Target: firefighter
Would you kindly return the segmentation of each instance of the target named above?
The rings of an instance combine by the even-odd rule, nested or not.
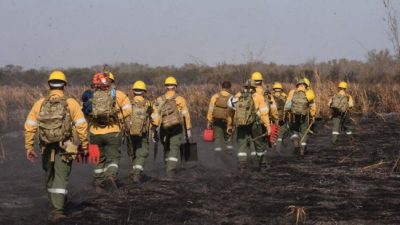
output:
[[[347,91],[348,87],[347,83],[342,81],[338,85],[338,92],[329,99],[328,105],[331,110],[331,115],[333,127],[332,128],[332,143],[335,144],[342,128],[345,131],[346,135],[352,135],[351,121],[349,112],[354,106],[354,102],[352,97]]]
[[[140,80],[135,82],[132,86],[133,95],[132,104],[132,112],[128,124],[129,124],[130,142],[128,148],[129,157],[131,157],[132,166],[133,166],[132,176],[134,182],[141,182],[143,175],[145,159],[148,157],[149,151],[149,136],[151,129],[151,121],[150,117],[152,112],[152,106],[151,101],[148,100],[146,96],[147,89],[146,84]]]
[[[279,127],[280,125],[279,132],[277,141],[276,145],[279,150],[282,146],[283,141],[283,137],[287,131],[288,130],[288,126],[286,116],[284,111],[284,107],[286,102],[287,96],[283,89],[282,83],[276,82],[273,85],[273,89],[272,94],[275,100],[277,107],[277,108],[279,115]]]
[[[215,144],[214,151],[218,152],[223,150],[224,147],[228,150],[234,149],[231,142],[231,137],[233,129],[232,126],[232,117],[233,112],[228,106],[228,100],[232,95],[230,92],[231,87],[231,83],[228,81],[224,81],[222,84],[222,90],[211,97],[211,98],[207,115],[207,128],[213,128],[215,137]],[[230,125],[228,128],[228,123]]]
[[[87,155],[88,140],[87,139],[87,123],[78,102],[72,98],[69,98],[64,95],[64,89],[67,83],[66,75],[60,71],[53,71],[48,78],[49,92],[47,96],[41,98],[34,104],[32,109],[28,115],[25,124],[25,146],[27,159],[33,162],[37,154],[34,150],[35,133],[38,132],[39,144],[41,149],[42,167],[46,173],[47,189],[52,207],[52,211],[49,220],[56,221],[65,217],[64,208],[66,200],[68,180],[71,172],[73,159],[79,154]],[[72,133],[73,129],[77,132],[82,148],[80,153],[74,142]]]
[[[121,143],[125,128],[125,119],[130,115],[132,110],[130,101],[127,95],[124,93],[111,87],[111,83],[109,77],[103,73],[96,73],[92,79],[93,92],[92,103],[92,112],[90,116],[90,143],[98,145],[100,152],[100,161],[96,166],[94,172],[95,186],[96,192],[100,193],[104,191],[104,188],[113,190],[118,188],[117,180],[118,178],[118,172],[121,155]]]
[[[307,145],[307,134],[309,130],[309,125],[313,123],[315,120],[316,111],[315,96],[314,92],[310,89],[309,89],[305,79],[299,79],[296,84],[296,88],[290,91],[287,98],[284,109],[285,111],[290,113],[290,130],[294,133],[291,137],[295,148],[295,153],[298,152],[303,156]]]
[[[157,98],[153,107],[152,119],[154,124],[159,127],[159,134],[162,145],[163,144],[165,156],[167,177],[175,177],[178,160],[178,155],[180,151],[180,145],[182,142],[183,136],[183,132],[186,132],[189,139],[190,139],[192,135],[191,130],[192,126],[189,112],[186,101],[184,98],[177,93],[177,81],[174,76],[170,76],[165,79],[164,84],[166,90],[165,94]],[[154,132],[154,136],[153,139],[157,139],[157,132]]]
[[[266,142],[262,140],[271,133],[270,121],[268,116],[269,110],[268,106],[264,100],[264,96],[256,92],[256,83],[250,79],[246,81],[246,82],[242,91],[236,94],[235,97],[229,99],[228,104],[230,107],[235,109],[235,113],[233,122],[237,128],[238,157],[239,163],[239,172],[246,172],[248,165],[248,157],[249,152],[254,155],[259,165],[259,169],[264,169],[268,167],[265,155],[266,151]]]
[[[278,123],[279,119],[279,114],[275,100],[273,96],[270,92],[270,91],[263,87],[263,75],[259,72],[254,72],[253,74],[252,72],[251,78],[254,82],[255,80],[256,88],[256,93],[257,93],[264,96],[264,98],[269,108],[269,116],[271,120],[271,122],[276,123]]]

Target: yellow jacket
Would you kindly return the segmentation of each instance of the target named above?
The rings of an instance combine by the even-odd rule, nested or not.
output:
[[[269,130],[271,130],[270,129],[269,108],[264,99],[264,96],[259,94],[257,92],[252,95],[256,111],[257,111],[257,114],[260,119],[265,127]],[[239,92],[234,96],[238,98],[241,96],[241,92]],[[232,128],[232,124],[228,124],[228,128],[230,125]]]
[[[86,121],[82,111],[81,112],[81,107],[77,101],[73,98],[69,98],[65,101],[67,101],[68,108],[70,112],[71,120],[73,121],[74,127],[77,133],[81,143],[84,147],[88,145],[87,134],[87,129],[88,125]],[[34,141],[36,132],[38,128],[38,117],[43,103],[45,99],[43,97],[36,101],[28,115],[24,126],[25,132],[25,149],[29,151],[29,150],[33,150]],[[49,96],[61,97],[64,96],[64,92],[60,90],[52,90],[49,92]]]
[[[341,90],[337,93],[341,95],[346,95],[348,96],[348,100],[349,108],[350,109],[354,107],[354,102],[353,97],[344,90]],[[329,108],[330,107],[332,103],[332,97],[331,97],[328,103]]]
[[[303,86],[299,86],[299,87],[290,91],[287,98],[285,105],[285,109],[287,105],[291,105],[292,99],[294,95],[295,91],[303,91],[305,92],[311,90],[311,89],[306,90],[308,89],[303,88]],[[317,112],[317,107],[314,100],[310,101],[309,102],[309,113],[310,117],[315,117]]]
[[[181,115],[185,118],[186,126],[187,129],[191,129],[192,125],[191,124],[190,114],[187,105],[186,101],[183,97],[178,95],[175,99],[177,107]],[[162,110],[158,107],[162,104],[158,104],[162,102],[163,102],[163,96],[161,96],[156,99],[156,104],[153,104],[153,112],[151,116],[153,121],[154,126],[160,126],[162,121],[161,122],[160,110]],[[166,99],[171,99],[176,93],[176,91],[170,90],[168,90],[164,95]]]
[[[273,96],[274,95],[269,94],[267,99],[264,96],[264,98],[269,107],[269,115],[274,122],[278,122],[279,120],[279,114],[275,100]],[[263,86],[259,85],[256,88],[256,93],[260,95],[265,96],[265,90]]]
[[[232,94],[226,91],[227,90],[223,90],[218,93],[217,93],[211,97],[207,114],[207,119],[209,123],[212,123],[213,121],[213,114],[216,102],[218,97],[221,96],[225,96],[223,97],[229,96]],[[227,124],[232,124],[232,121],[228,121],[231,120],[233,120],[232,119],[234,112],[228,108],[228,117],[226,118],[227,120]]]
[[[116,92],[116,97],[115,102],[116,100],[116,106],[118,113],[118,117],[119,119],[126,118],[131,115],[132,109],[131,103],[128,96],[124,93],[118,90]],[[106,134],[110,133],[121,132],[120,126],[123,125],[119,123],[122,121],[118,121],[113,124],[110,125],[103,128],[96,126],[96,124],[92,123],[90,125],[90,133],[97,135],[100,134]]]

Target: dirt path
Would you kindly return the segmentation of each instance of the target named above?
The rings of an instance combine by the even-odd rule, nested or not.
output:
[[[400,173],[390,174],[393,159],[399,154],[398,128],[400,121],[392,117],[383,122],[379,119],[360,119],[353,139],[341,138],[342,144],[334,147],[329,144],[330,132],[326,126],[319,124],[318,134],[313,136],[305,158],[290,157],[287,150],[282,157],[271,151],[271,169],[264,173],[249,173],[240,177],[236,172],[236,161],[233,154],[214,155],[210,145],[204,145],[200,140],[200,164],[185,164],[174,182],[163,180],[162,162],[152,163],[152,155],[148,161],[149,180],[141,185],[134,185],[129,182],[127,161],[123,160],[121,177],[124,185],[118,192],[113,194],[96,195],[91,192],[91,167],[75,165],[71,179],[68,212],[69,219],[63,224],[247,224],[295,224],[295,215],[289,215],[288,206],[304,207],[306,224],[400,224]],[[46,224],[47,208],[46,194],[43,185],[43,174],[39,164],[32,166],[24,160],[21,132],[5,135],[4,141],[7,151],[7,160],[0,164],[0,224]],[[384,163],[376,168],[366,167],[380,162]]]

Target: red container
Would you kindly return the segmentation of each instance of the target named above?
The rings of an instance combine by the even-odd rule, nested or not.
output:
[[[267,139],[271,144],[275,144],[279,135],[279,130],[280,128],[278,124],[271,124],[271,133],[268,137],[267,135]]]
[[[92,164],[97,165],[99,163],[100,157],[100,151],[98,145],[94,144],[89,144],[88,149],[89,155],[88,153],[89,163]]]
[[[214,132],[212,128],[206,128],[203,133],[203,140],[206,142],[213,142],[214,140]]]

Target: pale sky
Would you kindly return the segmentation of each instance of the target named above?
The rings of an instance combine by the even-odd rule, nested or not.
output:
[[[25,68],[51,67],[82,67],[107,63],[136,62],[153,66],[175,65],[179,66],[185,63],[203,62],[212,65],[223,62],[230,63],[242,63],[248,61],[252,52],[256,59],[283,64],[299,64],[315,57],[318,62],[339,58],[365,60],[368,50],[392,48],[387,32],[387,23],[383,20],[385,13],[382,1],[378,0],[0,0],[0,67],[9,64],[21,65]]]

